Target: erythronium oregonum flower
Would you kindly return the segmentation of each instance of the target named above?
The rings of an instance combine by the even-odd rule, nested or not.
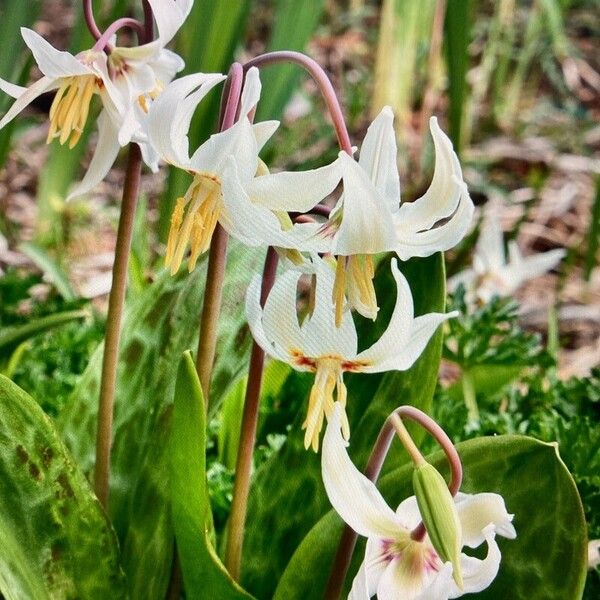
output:
[[[414,318],[412,297],[406,278],[400,273],[395,258],[391,266],[397,289],[396,303],[388,327],[377,342],[362,352],[357,352],[357,333],[350,311],[344,313],[340,325],[336,327],[334,309],[331,299],[334,283],[334,272],[325,261],[314,256],[316,279],[314,310],[299,325],[296,306],[297,283],[301,273],[293,270],[285,271],[274,284],[263,309],[260,305],[260,277],[253,278],[247,293],[246,308],[248,322],[256,343],[270,356],[289,364],[296,370],[316,373],[310,396],[306,419],[303,425],[305,432],[304,445],[317,451],[324,418],[331,415],[334,403],[334,391],[340,406],[345,407],[347,392],[343,379],[344,371],[372,373],[410,368],[420,355],[439,324],[456,314],[431,313]],[[349,426],[344,412],[342,422],[344,438],[349,439]]]
[[[133,141],[140,144],[145,161],[153,170],[157,169],[158,156],[147,142],[143,122],[149,104],[184,66],[182,59],[164,47],[172,38],[191,10],[193,0],[149,0],[156,22],[159,35],[155,41],[134,48],[114,47],[108,54],[101,48],[83,51],[75,55],[56,49],[35,32],[26,28],[21,29],[23,39],[31,50],[43,77],[28,88],[15,85],[0,79],[0,89],[17,99],[0,121],[1,129],[37,97],[48,91],[57,90],[49,115],[50,122],[47,143],[58,137],[60,144],[68,143],[72,149],[80,139],[88,117],[91,102],[94,95],[101,97],[103,109],[98,118],[99,137],[91,163],[84,178],[71,193],[69,198],[85,194],[104,178],[112,165],[121,147]]]
[[[402,261],[416,256],[422,257],[451,248],[462,238],[472,219],[473,205],[462,177],[460,165],[449,138],[440,130],[435,117],[431,119],[430,126],[435,148],[435,169],[432,182],[424,195],[411,203],[401,203],[399,175],[397,165],[397,149],[391,108],[385,107],[370,126],[364,139],[358,162],[344,151],[339,154],[340,167],[343,181],[343,194],[312,248],[320,252],[330,252],[338,257],[333,298],[336,304],[336,322],[340,323],[346,295],[349,308],[353,308],[367,318],[376,319],[378,308],[373,283],[372,254],[393,250]]]
[[[337,184],[335,168],[328,167],[300,173],[279,173],[270,175],[259,157],[259,152],[278,127],[279,121],[268,121],[252,124],[250,118],[259,100],[261,88],[258,69],[252,67],[246,74],[240,102],[238,121],[230,128],[213,135],[190,156],[187,134],[192,116],[198,104],[213,87],[223,80],[224,76],[212,74],[200,74],[184,77],[172,83],[154,103],[148,121],[148,129],[151,142],[165,161],[189,172],[194,178],[185,195],[178,199],[172,216],[165,261],[173,274],[179,270],[189,244],[192,250],[187,264],[189,271],[193,270],[199,256],[208,249],[217,221],[231,234],[249,245],[273,245],[294,248],[316,231],[292,225],[285,210],[302,210],[304,206],[312,207]],[[291,209],[285,200],[260,203],[261,199],[256,191],[254,181],[258,182],[259,192],[266,188],[265,198],[270,198],[269,192],[275,192],[275,196],[284,189],[302,189],[307,182],[314,183],[312,191],[304,196],[291,192],[287,193],[286,199],[298,200]]]
[[[508,244],[508,258],[505,253],[503,235],[496,210],[492,209],[485,216],[475,250],[472,267],[456,275],[449,280],[449,288],[452,292],[461,284],[465,286],[467,294],[467,301],[472,304],[478,301],[484,303],[489,302],[494,295],[503,296],[508,296],[515,292],[524,282],[544,274],[556,266],[565,255],[565,249],[558,249],[523,257],[516,242],[511,240]]]
[[[365,558],[353,582],[349,598],[353,600],[367,600],[376,594],[379,600],[443,600],[481,591],[489,586],[497,575],[501,559],[500,551],[495,539],[496,534],[512,539],[517,536],[511,521],[514,516],[507,512],[503,498],[499,494],[489,493],[468,494],[458,493],[454,498],[462,531],[462,547],[476,548],[485,541],[487,545],[487,556],[481,560],[461,552],[460,561],[464,589],[459,588],[453,578],[451,562],[442,563],[427,534],[421,541],[411,538],[411,532],[422,522],[415,496],[409,497],[400,504],[395,512],[389,507],[374,484],[355,467],[348,455],[345,442],[340,431],[343,427],[344,417],[342,407],[336,403],[323,440],[322,461],[322,476],[330,502],[345,522],[360,535],[367,537]]]

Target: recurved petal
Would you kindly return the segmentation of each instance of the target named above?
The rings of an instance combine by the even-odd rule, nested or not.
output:
[[[479,236],[477,241],[475,254],[483,270],[489,270],[494,271],[503,267],[506,263],[506,258],[503,239],[503,234],[496,211],[492,208],[487,211],[483,220]]]
[[[280,122],[276,120],[269,120],[256,123],[251,126],[256,140],[257,152],[260,152],[269,139],[270,139],[280,125]]]
[[[83,64],[74,56],[68,52],[57,50],[43,38],[33,30],[23,27],[20,31],[25,42],[32,52],[35,60],[41,72],[48,77],[55,79],[63,77],[91,74],[91,70]]]
[[[337,402],[327,426],[322,447],[322,475],[325,488],[331,504],[345,522],[361,536],[394,539],[401,529],[393,512],[372,482],[359,472],[350,459],[346,450],[347,444],[342,437],[341,430],[342,408]]]
[[[163,47],[173,38],[187,17],[193,5],[193,0],[149,0],[153,13],[159,35],[158,40]]]
[[[365,170],[352,158],[344,152],[340,152],[339,157],[341,164],[344,190],[341,199],[342,220],[333,242],[333,253],[342,255],[365,254],[373,254],[393,249],[396,244],[396,235],[394,229],[392,217],[384,198],[374,186]]]
[[[114,163],[120,149],[117,137],[118,133],[117,128],[105,111],[102,111],[98,118],[98,138],[94,154],[87,171],[82,181],[76,185],[67,198],[68,201],[80,196],[84,195],[102,181]]]
[[[318,203],[324,199],[334,190],[338,183],[341,175],[338,160],[330,164],[313,170],[290,172],[286,171],[257,177],[252,180],[248,187],[250,195],[255,203],[272,210],[292,212],[307,212]]]
[[[399,211],[395,217],[395,227],[397,238],[397,244],[394,249],[402,261],[415,256],[424,257],[439,251],[444,251],[453,247],[463,238],[468,229],[472,219],[474,207],[466,186],[460,179],[453,175],[447,179],[445,192],[448,197],[452,197],[452,201],[455,209],[451,216],[440,214],[435,226],[425,225],[425,221],[412,206],[416,203],[402,204]],[[406,213],[412,209],[412,215]]]
[[[332,298],[334,281],[334,271],[325,261],[314,254],[312,260],[315,267],[316,278],[315,305],[312,315],[305,320],[302,327],[303,337],[303,349],[306,355],[316,357],[323,355],[338,355],[345,359],[352,359],[356,356],[357,346],[357,334],[355,325],[350,311],[344,311],[342,321],[338,328],[335,323],[335,311]]]
[[[452,580],[451,584],[453,589],[448,598],[455,598],[459,597],[466,593],[477,593],[487,588],[494,580],[499,570],[501,559],[501,555],[500,550],[494,538],[494,526],[490,525],[484,529],[483,534],[488,545],[488,549],[486,557],[482,560],[462,554],[461,555],[461,569],[464,585],[464,589],[460,590]]]
[[[151,142],[164,160],[187,169],[189,161],[189,141],[187,135],[191,119],[198,104],[202,99],[212,88],[226,78],[220,74],[204,74],[200,73],[183,77],[171,83],[152,104],[148,120],[148,131]]]
[[[0,121],[0,129],[10,122],[13,118],[23,110],[34,100],[42,94],[58,87],[57,81],[48,77],[43,77],[35,82],[20,95],[16,99],[10,108]]]
[[[400,184],[397,163],[397,147],[393,121],[394,116],[391,107],[385,106],[369,127],[361,147],[359,164],[370,176],[371,180],[384,199],[389,210],[392,214],[398,210],[400,203]]]
[[[458,514],[462,527],[463,545],[474,548],[482,544],[485,538],[484,530],[488,525],[492,524],[496,533],[512,540],[516,537],[516,531],[512,523],[513,515],[507,512],[504,500],[499,494],[491,493],[479,493],[474,495],[459,493],[455,499]]]
[[[562,259],[566,254],[565,249],[558,249],[525,257],[521,257],[518,262],[514,259],[516,252],[516,242],[509,243],[509,250],[511,257],[511,261],[508,266],[507,277],[512,278],[521,282],[535,278],[553,269]]]
[[[171,82],[175,75],[184,68],[185,64],[182,58],[177,54],[167,49],[161,49],[156,58],[149,62],[149,65],[152,69],[155,75],[156,83],[159,83],[164,86]]]
[[[12,97],[17,98],[26,92],[28,88],[22,86],[16,85],[1,78],[0,79],[0,90]]]
[[[239,113],[242,118],[247,117],[257,104],[260,98],[261,88],[261,84],[259,74],[259,70],[255,67],[251,67],[247,72],[245,76],[244,83],[241,96]]]

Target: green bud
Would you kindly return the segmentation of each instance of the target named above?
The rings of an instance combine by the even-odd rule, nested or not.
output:
[[[453,576],[456,583],[462,591],[463,581],[460,566],[460,553],[462,546],[462,530],[453,498],[442,475],[430,463],[424,462],[415,467],[413,474],[413,486],[422,519],[432,544],[439,556],[444,562],[450,561],[453,567]]]

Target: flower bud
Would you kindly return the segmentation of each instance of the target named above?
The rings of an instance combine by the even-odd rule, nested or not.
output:
[[[432,544],[442,561],[450,561],[453,567],[453,576],[456,583],[462,591],[463,581],[460,566],[460,552],[462,545],[462,530],[454,500],[442,475],[429,463],[423,462],[415,467],[413,474],[413,486],[422,519]]]

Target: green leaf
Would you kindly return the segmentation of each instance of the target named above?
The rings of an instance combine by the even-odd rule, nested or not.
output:
[[[574,482],[559,456],[555,445],[522,436],[498,436],[467,441],[457,445],[465,471],[462,490],[469,493],[492,492],[502,494],[508,510],[515,515],[513,523],[518,537],[514,540],[497,537],[502,554],[502,560],[498,576],[489,588],[473,597],[478,598],[522,600],[575,600],[581,597],[586,574],[587,556],[586,528],[581,504]],[[342,521],[332,511],[308,533],[290,562],[277,588],[274,600],[289,600],[322,597],[342,528]],[[382,479],[378,487],[390,505],[395,508],[404,499],[412,494],[411,483],[412,467],[408,465],[392,472]],[[364,554],[364,541],[357,546],[346,585],[348,589]],[[438,452],[427,459],[447,477],[448,471],[442,452]]]
[[[203,394],[190,351],[183,355],[180,363],[175,390],[171,435],[171,490],[172,512],[178,551],[185,585],[186,598],[211,598],[216,600],[241,599],[251,598],[230,576],[218,557],[209,539],[208,533],[212,519],[206,480],[206,418]]]
[[[57,600],[74,598],[99,599],[125,597],[125,582],[119,563],[117,540],[104,512],[83,475],[73,461],[50,420],[31,397],[8,379],[0,375],[0,540],[0,595],[8,600]]]
[[[275,10],[270,40],[267,45],[267,51],[286,50],[305,51],[307,44],[320,21],[324,6],[324,0],[317,0],[299,3],[295,0],[278,0],[275,4]],[[263,87],[263,92],[257,111],[257,120],[276,119],[281,118],[285,107],[295,90],[298,80],[302,73],[301,69],[295,65],[282,65],[266,69],[260,74]]]
[[[165,271],[141,293],[128,298],[123,326],[114,414],[111,480],[110,514],[122,546],[122,560],[132,598],[164,598],[169,581],[173,549],[173,531],[170,515],[170,504],[168,434],[172,416],[174,387],[181,355],[186,349],[197,347],[197,324],[201,306],[206,272],[206,257],[202,257],[195,272],[172,277]],[[251,338],[245,323],[243,301],[246,288],[253,273],[258,272],[264,254],[230,242],[219,330],[217,359],[210,390],[216,410],[229,382],[238,378],[246,363]],[[100,346],[61,415],[59,424],[67,444],[88,477],[93,470],[97,404],[103,350]]]
[[[54,328],[63,324],[84,318],[90,315],[86,310],[77,310],[75,311],[67,311],[38,318],[27,323],[4,328],[0,330],[0,355],[7,351],[15,348],[24,341],[38,334]]]
[[[303,448],[303,433],[300,428],[306,412],[307,390],[303,395],[298,414],[287,441],[257,472],[252,483],[249,503],[248,524],[244,546],[242,582],[245,588],[258,597],[271,597],[276,583],[304,535],[330,507],[321,480],[319,456]],[[423,354],[410,370],[379,375],[358,375],[347,377],[348,391],[348,412],[351,428],[351,453],[358,466],[364,464],[384,420],[400,404],[411,404],[428,411],[435,388],[441,352],[441,330],[432,339]],[[434,311],[443,311],[445,294],[443,256],[439,254],[423,259],[415,259],[399,265],[407,278],[413,293],[416,315]],[[356,320],[361,348],[371,345],[386,328],[396,299],[395,288],[388,258],[378,266],[375,284],[380,307],[380,315],[375,323],[368,320]],[[283,393],[278,401],[282,404],[297,402],[298,391],[296,387],[288,398]],[[309,387],[314,376],[308,374],[297,374]],[[401,451],[394,447],[392,457]]]

